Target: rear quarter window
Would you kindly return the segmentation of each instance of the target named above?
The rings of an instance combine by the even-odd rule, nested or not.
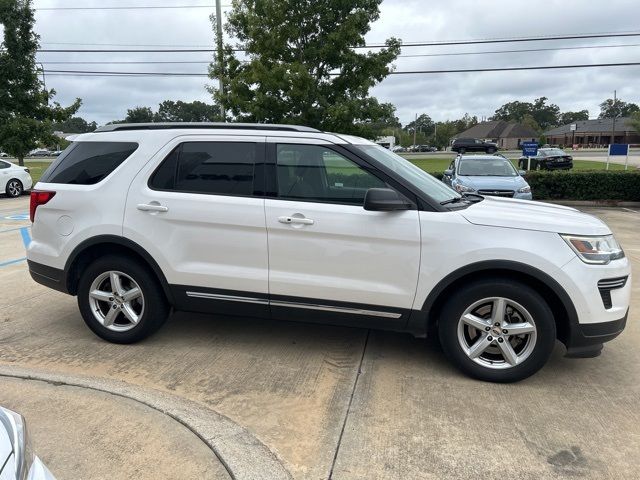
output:
[[[138,143],[126,142],[76,142],[71,145],[53,162],[40,179],[40,182],[69,184],[90,185],[98,183],[112,172],[130,156],[138,147]]]

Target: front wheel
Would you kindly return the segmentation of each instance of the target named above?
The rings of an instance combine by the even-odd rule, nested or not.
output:
[[[19,179],[12,179],[7,182],[5,191],[6,195],[13,198],[18,197],[23,193],[23,186]]]
[[[158,281],[148,269],[132,258],[109,255],[97,260],[90,264],[81,277],[78,287],[78,303],[80,311],[86,324],[96,335],[110,342],[126,344],[139,341],[155,332],[167,320],[169,313],[169,306]]]
[[[503,279],[496,278],[471,283],[454,294],[444,306],[439,322],[439,337],[445,353],[451,362],[467,375],[480,380],[502,383],[520,381],[537,372],[547,361],[554,347],[556,336],[555,322],[550,308],[539,294],[526,285]]]
[[[466,152],[466,148],[462,148],[462,147],[458,149],[458,153],[461,154],[467,153]]]

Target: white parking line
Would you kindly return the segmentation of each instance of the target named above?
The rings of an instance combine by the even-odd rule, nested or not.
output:
[[[623,210],[625,210],[629,212],[636,213],[636,214],[640,213],[639,211],[633,210],[629,208],[623,207]]]

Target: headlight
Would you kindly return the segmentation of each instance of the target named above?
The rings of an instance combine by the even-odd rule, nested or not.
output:
[[[456,191],[460,193],[465,192],[473,192],[476,190],[475,189],[461,184],[457,183],[454,187]]]
[[[610,261],[622,258],[626,255],[615,239],[613,235],[599,236],[585,236],[561,235],[566,242],[585,263],[594,264],[608,264]]]
[[[519,193],[530,193],[531,191],[531,187],[527,185],[527,186],[521,188],[516,191]]]

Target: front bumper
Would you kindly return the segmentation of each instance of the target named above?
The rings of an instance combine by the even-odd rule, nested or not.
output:
[[[573,358],[589,358],[599,356],[603,348],[603,343],[610,341],[617,337],[625,328],[628,315],[628,309],[624,316],[617,320],[598,323],[582,324],[578,323],[571,325],[565,343],[567,348],[566,357]]]
[[[532,200],[532,194],[531,192],[525,193],[516,192],[513,197],[514,199],[527,200]]]

